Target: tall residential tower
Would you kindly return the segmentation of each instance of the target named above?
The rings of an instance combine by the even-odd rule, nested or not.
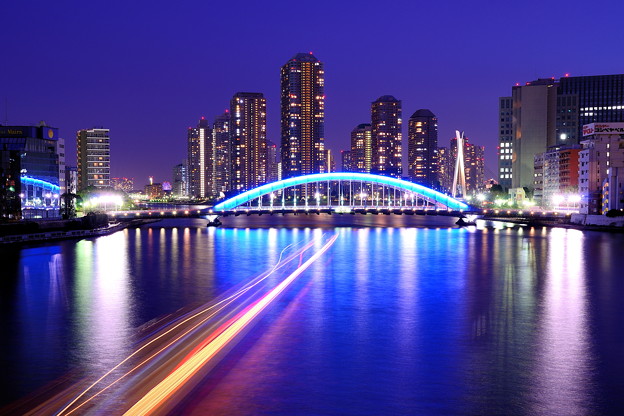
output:
[[[408,122],[408,170],[410,179],[415,182],[428,187],[440,188],[438,176],[438,142],[437,135],[438,131],[437,118],[429,109],[419,109],[410,118]]]
[[[187,135],[188,154],[187,159],[188,188],[189,196],[193,198],[209,198],[213,196],[212,191],[212,137],[211,129],[208,121],[202,116],[196,128],[189,127]]]
[[[324,150],[324,75],[323,64],[312,54],[298,53],[281,68],[281,141],[282,163],[282,177],[286,178],[313,173],[320,173],[325,171]]]
[[[267,153],[266,130],[266,100],[262,93],[239,92],[235,94],[230,103],[230,119],[231,157],[232,169],[231,178],[233,191],[240,192],[254,188],[267,182]]]
[[[110,187],[110,144],[109,129],[100,128],[78,130],[77,135],[78,185],[78,190],[82,190],[88,187],[102,188],[106,188]]]
[[[371,109],[372,121],[372,157],[371,172],[382,175],[391,176],[398,178],[402,178],[402,134],[401,101],[390,95],[384,95],[372,103]]]

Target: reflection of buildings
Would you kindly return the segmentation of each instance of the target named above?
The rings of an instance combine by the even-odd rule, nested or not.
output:
[[[134,178],[129,178],[121,177],[119,178],[111,178],[110,183],[112,188],[115,190],[124,191],[122,192],[130,193],[134,190]]]
[[[624,123],[594,123],[584,126],[583,133],[585,139],[582,143],[583,149],[580,153],[579,160],[579,192],[581,197],[580,212],[586,214],[603,214],[612,209],[624,209]]]
[[[58,129],[47,126],[42,122],[39,126],[0,126],[0,216],[6,218],[16,218],[33,216],[54,217],[58,216],[60,189],[59,172],[60,174],[59,153],[64,153],[64,147],[58,146]]]
[[[78,185],[79,191],[88,187],[101,188],[106,188],[110,187],[110,144],[109,129],[99,128],[85,129],[77,131]]]

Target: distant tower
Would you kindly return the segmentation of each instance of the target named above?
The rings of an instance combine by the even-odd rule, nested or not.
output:
[[[438,175],[438,146],[437,133],[438,127],[437,118],[429,109],[419,109],[410,118],[408,122],[408,170],[411,181],[430,187],[438,188],[440,185]]]
[[[231,171],[231,156],[230,133],[230,114],[228,109],[221,115],[216,117],[213,126],[213,181],[213,193],[218,199],[222,193],[225,194],[231,189],[231,181],[230,177]]]
[[[398,178],[402,178],[402,134],[401,101],[390,95],[384,95],[372,103],[371,109],[372,123],[372,157],[371,172],[382,175],[391,176]]]
[[[323,65],[313,54],[298,53],[281,68],[281,134],[282,174],[283,178],[287,178],[301,175],[324,172],[325,168],[324,127],[324,72]]]
[[[458,194],[458,184],[460,187],[462,196],[465,197],[466,193],[466,179],[464,163],[464,132],[460,133],[457,129],[456,131],[457,147],[457,154],[455,166],[453,182],[452,189],[452,196],[455,198]]]
[[[371,124],[360,124],[351,131],[351,149],[350,154],[351,158],[352,172],[370,173],[371,169],[372,149],[372,128]]]
[[[187,171],[189,183],[189,196],[193,197],[206,198],[210,197],[212,193],[212,134],[210,126],[206,119],[202,117],[199,122],[197,127],[188,129],[187,140],[187,148],[188,152],[187,161]]]

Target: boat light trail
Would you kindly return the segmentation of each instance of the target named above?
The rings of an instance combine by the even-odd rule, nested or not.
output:
[[[255,281],[248,284],[233,294],[220,301],[189,316],[142,346],[116,365],[86,388],[61,410],[57,413],[57,416],[66,415],[70,415],[83,406],[91,401],[125,377],[136,370],[159,354],[164,351],[205,322],[245,293],[265,280],[281,267],[283,255],[293,244],[288,244],[280,253],[278,260],[272,269],[263,276]],[[216,308],[212,313],[203,319],[137,365],[86,400],[70,410],[69,409],[73,406],[92,389],[122,365],[149,346],[191,320]],[[284,262],[288,262],[299,255],[299,251],[288,256]],[[311,241],[299,250],[302,252],[313,246],[314,241]]]
[[[332,246],[338,236],[334,234],[323,247],[273,289],[261,298],[226,329],[215,338],[202,349],[189,358],[131,407],[125,414],[129,416],[136,415],[147,415],[157,410],[163,404],[220,351],[238,335],[304,271]]]

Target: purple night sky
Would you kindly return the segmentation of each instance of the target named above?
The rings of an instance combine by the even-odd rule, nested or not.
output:
[[[416,109],[429,108],[439,117],[439,144],[447,146],[456,129],[464,130],[471,142],[486,146],[487,177],[496,171],[497,97],[511,94],[511,85],[543,77],[613,74],[624,72],[624,33],[622,29],[623,1],[397,1],[332,1],[142,2],[126,1],[91,2],[5,1],[0,5],[2,50],[0,64],[0,116],[4,125],[6,101],[9,125],[35,124],[42,120],[58,128],[68,143],[68,164],[75,164],[75,130],[100,126],[111,128],[112,176],[134,177],[138,189],[153,175],[157,181],[171,180],[171,168],[186,157],[186,129],[203,116],[211,120],[229,106],[230,97],[238,91],[261,92],[267,97],[268,139],[279,144],[279,68],[297,52],[313,52],[326,66],[326,145],[335,152],[349,147],[350,130],[359,123],[370,122],[370,102],[388,93],[403,101],[404,150],[406,154],[407,120]]]

